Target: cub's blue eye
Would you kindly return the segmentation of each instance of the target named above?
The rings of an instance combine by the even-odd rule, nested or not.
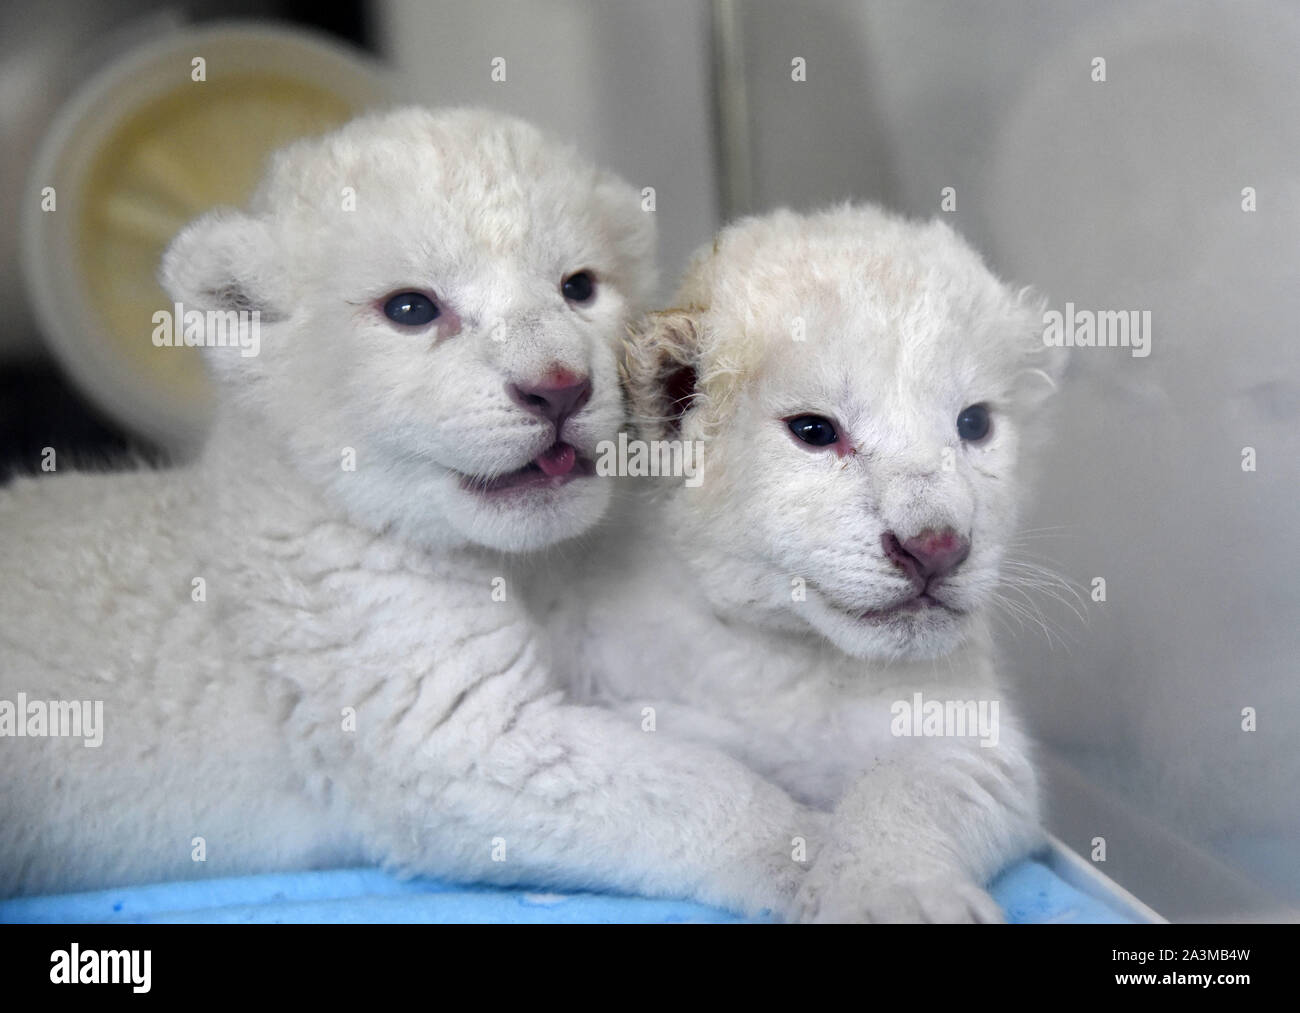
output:
[[[561,288],[563,294],[566,299],[573,302],[582,303],[591,299],[595,291],[595,280],[589,271],[579,271],[569,276],[563,280]]]
[[[989,434],[990,427],[990,414],[988,408],[982,404],[976,404],[963,409],[957,419],[957,431],[960,438],[965,441],[979,441]]]
[[[814,415],[806,415],[793,418],[787,421],[788,428],[795,437],[805,443],[815,447],[824,447],[836,443],[839,437],[831,421],[823,417]]]
[[[431,299],[419,292],[402,292],[390,297],[384,305],[384,313],[392,321],[404,326],[416,327],[428,324],[439,316],[439,309]]]

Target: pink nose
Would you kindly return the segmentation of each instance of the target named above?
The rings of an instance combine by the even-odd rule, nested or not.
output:
[[[950,528],[940,530],[926,529],[916,536],[901,540],[892,532],[886,532],[882,537],[882,547],[887,557],[911,576],[924,582],[951,573],[968,557],[971,542]]]
[[[558,430],[566,419],[581,409],[591,397],[592,388],[589,379],[564,372],[560,377],[536,383],[508,385],[508,393],[515,402],[530,411],[552,421]]]

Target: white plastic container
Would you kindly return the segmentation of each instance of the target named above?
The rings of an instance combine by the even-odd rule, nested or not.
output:
[[[314,34],[262,24],[227,23],[180,30],[146,41],[94,75],[60,110],[38,150],[27,185],[21,226],[24,281],[43,334],[56,358],[95,403],[127,427],[183,457],[201,439],[213,404],[208,380],[196,349],[153,346],[151,314],[172,305],[155,280],[160,254],[179,227],[215,204],[242,204],[255,184],[268,152],[296,138],[328,131],[366,109],[390,103],[395,93],[387,74],[360,54]]]

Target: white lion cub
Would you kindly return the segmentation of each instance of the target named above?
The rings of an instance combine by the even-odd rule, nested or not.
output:
[[[642,449],[669,474],[679,440],[702,446],[702,473],[657,481],[658,501],[640,513],[644,536],[609,548],[608,563],[587,577],[571,665],[588,681],[582,691],[671,734],[720,745],[808,802],[834,812],[832,831],[801,891],[801,916],[815,920],[998,920],[1001,914],[981,884],[1038,841],[1034,778],[1025,743],[998,677],[984,616],[1023,492],[1016,471],[1018,447],[1060,366],[1038,336],[1039,309],[995,280],[975,253],[943,224],[914,224],[870,207],[845,207],[805,217],[786,211],[732,225],[694,259],[674,310],[652,315],[630,341],[625,378],[650,445]]]
[[[0,895],[377,860],[403,871],[477,880],[687,896],[743,910],[789,911],[802,875],[789,844],[813,816],[746,766],[711,748],[677,748],[564,698],[511,573],[513,554],[550,546],[594,526],[606,508],[610,484],[592,476],[594,446],[624,419],[614,348],[629,313],[646,298],[652,272],[653,229],[633,189],[519,122],[482,112],[404,110],[363,118],[326,137],[292,145],[276,157],[248,212],[214,211],[188,226],[168,249],[161,272],[170,295],[189,310],[258,311],[261,354],[244,357],[238,345],[207,350],[223,389],[219,421],[198,461],[177,470],[23,479],[0,494],[0,732]],[[98,747],[31,716],[50,701],[85,702],[102,715]],[[356,191],[355,210],[342,210],[343,187]]]

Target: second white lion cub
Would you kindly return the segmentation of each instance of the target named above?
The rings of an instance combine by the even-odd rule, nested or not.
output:
[[[985,616],[1022,495],[1017,469],[1018,448],[1061,364],[1039,339],[1039,308],[1000,283],[945,224],[914,224],[871,207],[847,207],[809,216],[783,212],[733,225],[695,259],[673,310],[653,315],[630,342],[625,377],[653,457],[671,466],[672,440],[703,447],[703,474],[657,480],[660,495],[640,517],[641,538],[611,547],[603,571],[588,575],[572,665],[584,672],[586,692],[661,733],[719,744],[803,799],[834,813],[832,830],[804,884],[800,914],[810,920],[998,920],[1002,915],[982,884],[1039,839],[1034,772],[996,667]]]

